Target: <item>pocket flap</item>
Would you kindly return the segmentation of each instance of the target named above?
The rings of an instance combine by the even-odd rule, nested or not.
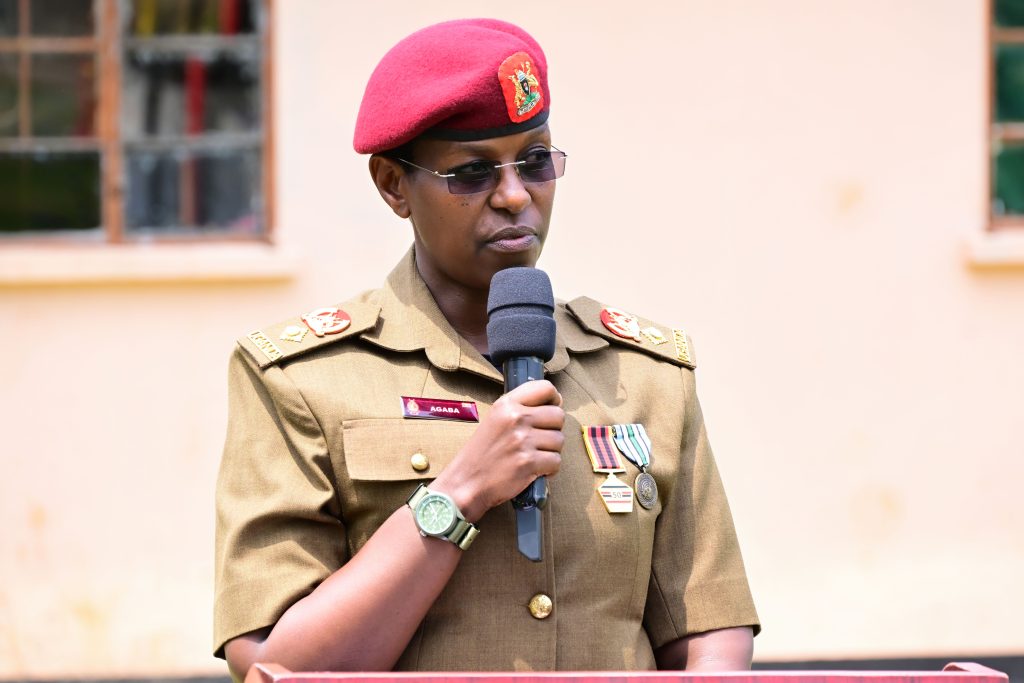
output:
[[[343,445],[345,461],[350,478],[354,480],[389,481],[433,479],[443,470],[469,438],[477,427],[476,423],[439,420],[417,420],[394,418],[347,420],[343,422]],[[419,472],[411,466],[414,454],[425,456],[429,467]]]

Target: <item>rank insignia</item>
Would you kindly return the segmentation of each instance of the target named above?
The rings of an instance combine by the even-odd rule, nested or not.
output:
[[[339,308],[330,307],[316,309],[302,316],[303,321],[316,336],[322,337],[328,334],[337,334],[350,327],[351,319],[347,313]]]
[[[257,331],[247,335],[248,339],[271,361],[275,361],[279,359],[283,356],[282,352],[270,339],[266,337],[262,331]]]
[[[655,345],[659,345],[667,342],[668,340],[658,328],[651,326],[641,330],[642,334]]]
[[[285,341],[289,341],[298,343],[302,341],[308,331],[308,330],[297,325],[288,325],[282,332],[279,337],[280,340]]]
[[[638,342],[642,342],[640,331],[639,323],[636,317],[618,308],[604,307],[600,314],[600,319],[603,325],[610,331],[617,336],[627,339],[631,339]]]
[[[692,365],[692,358],[689,346],[685,332],[683,330],[673,329],[673,336],[675,344],[677,357],[681,362]]]

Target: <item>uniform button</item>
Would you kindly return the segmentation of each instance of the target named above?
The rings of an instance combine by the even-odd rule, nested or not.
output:
[[[532,616],[537,619],[545,619],[551,614],[553,607],[552,599],[544,594],[537,594],[530,599],[529,606],[529,610]]]
[[[410,462],[413,469],[418,472],[423,472],[429,468],[429,459],[421,453],[415,453],[410,457]]]

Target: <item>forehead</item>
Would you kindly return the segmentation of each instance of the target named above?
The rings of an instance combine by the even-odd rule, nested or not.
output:
[[[536,129],[516,134],[473,141],[457,141],[434,139],[420,136],[413,144],[413,151],[417,159],[440,160],[461,157],[472,157],[497,158],[515,154],[537,143],[550,145],[550,131],[548,125],[544,124]]]

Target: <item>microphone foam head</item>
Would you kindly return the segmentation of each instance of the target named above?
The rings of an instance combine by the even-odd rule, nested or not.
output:
[[[487,306],[489,319],[487,327],[489,353],[494,363],[503,363],[507,358],[533,356],[548,362],[554,354],[555,342],[554,300],[550,280],[544,271],[527,267],[516,267],[499,271],[492,277]]]

